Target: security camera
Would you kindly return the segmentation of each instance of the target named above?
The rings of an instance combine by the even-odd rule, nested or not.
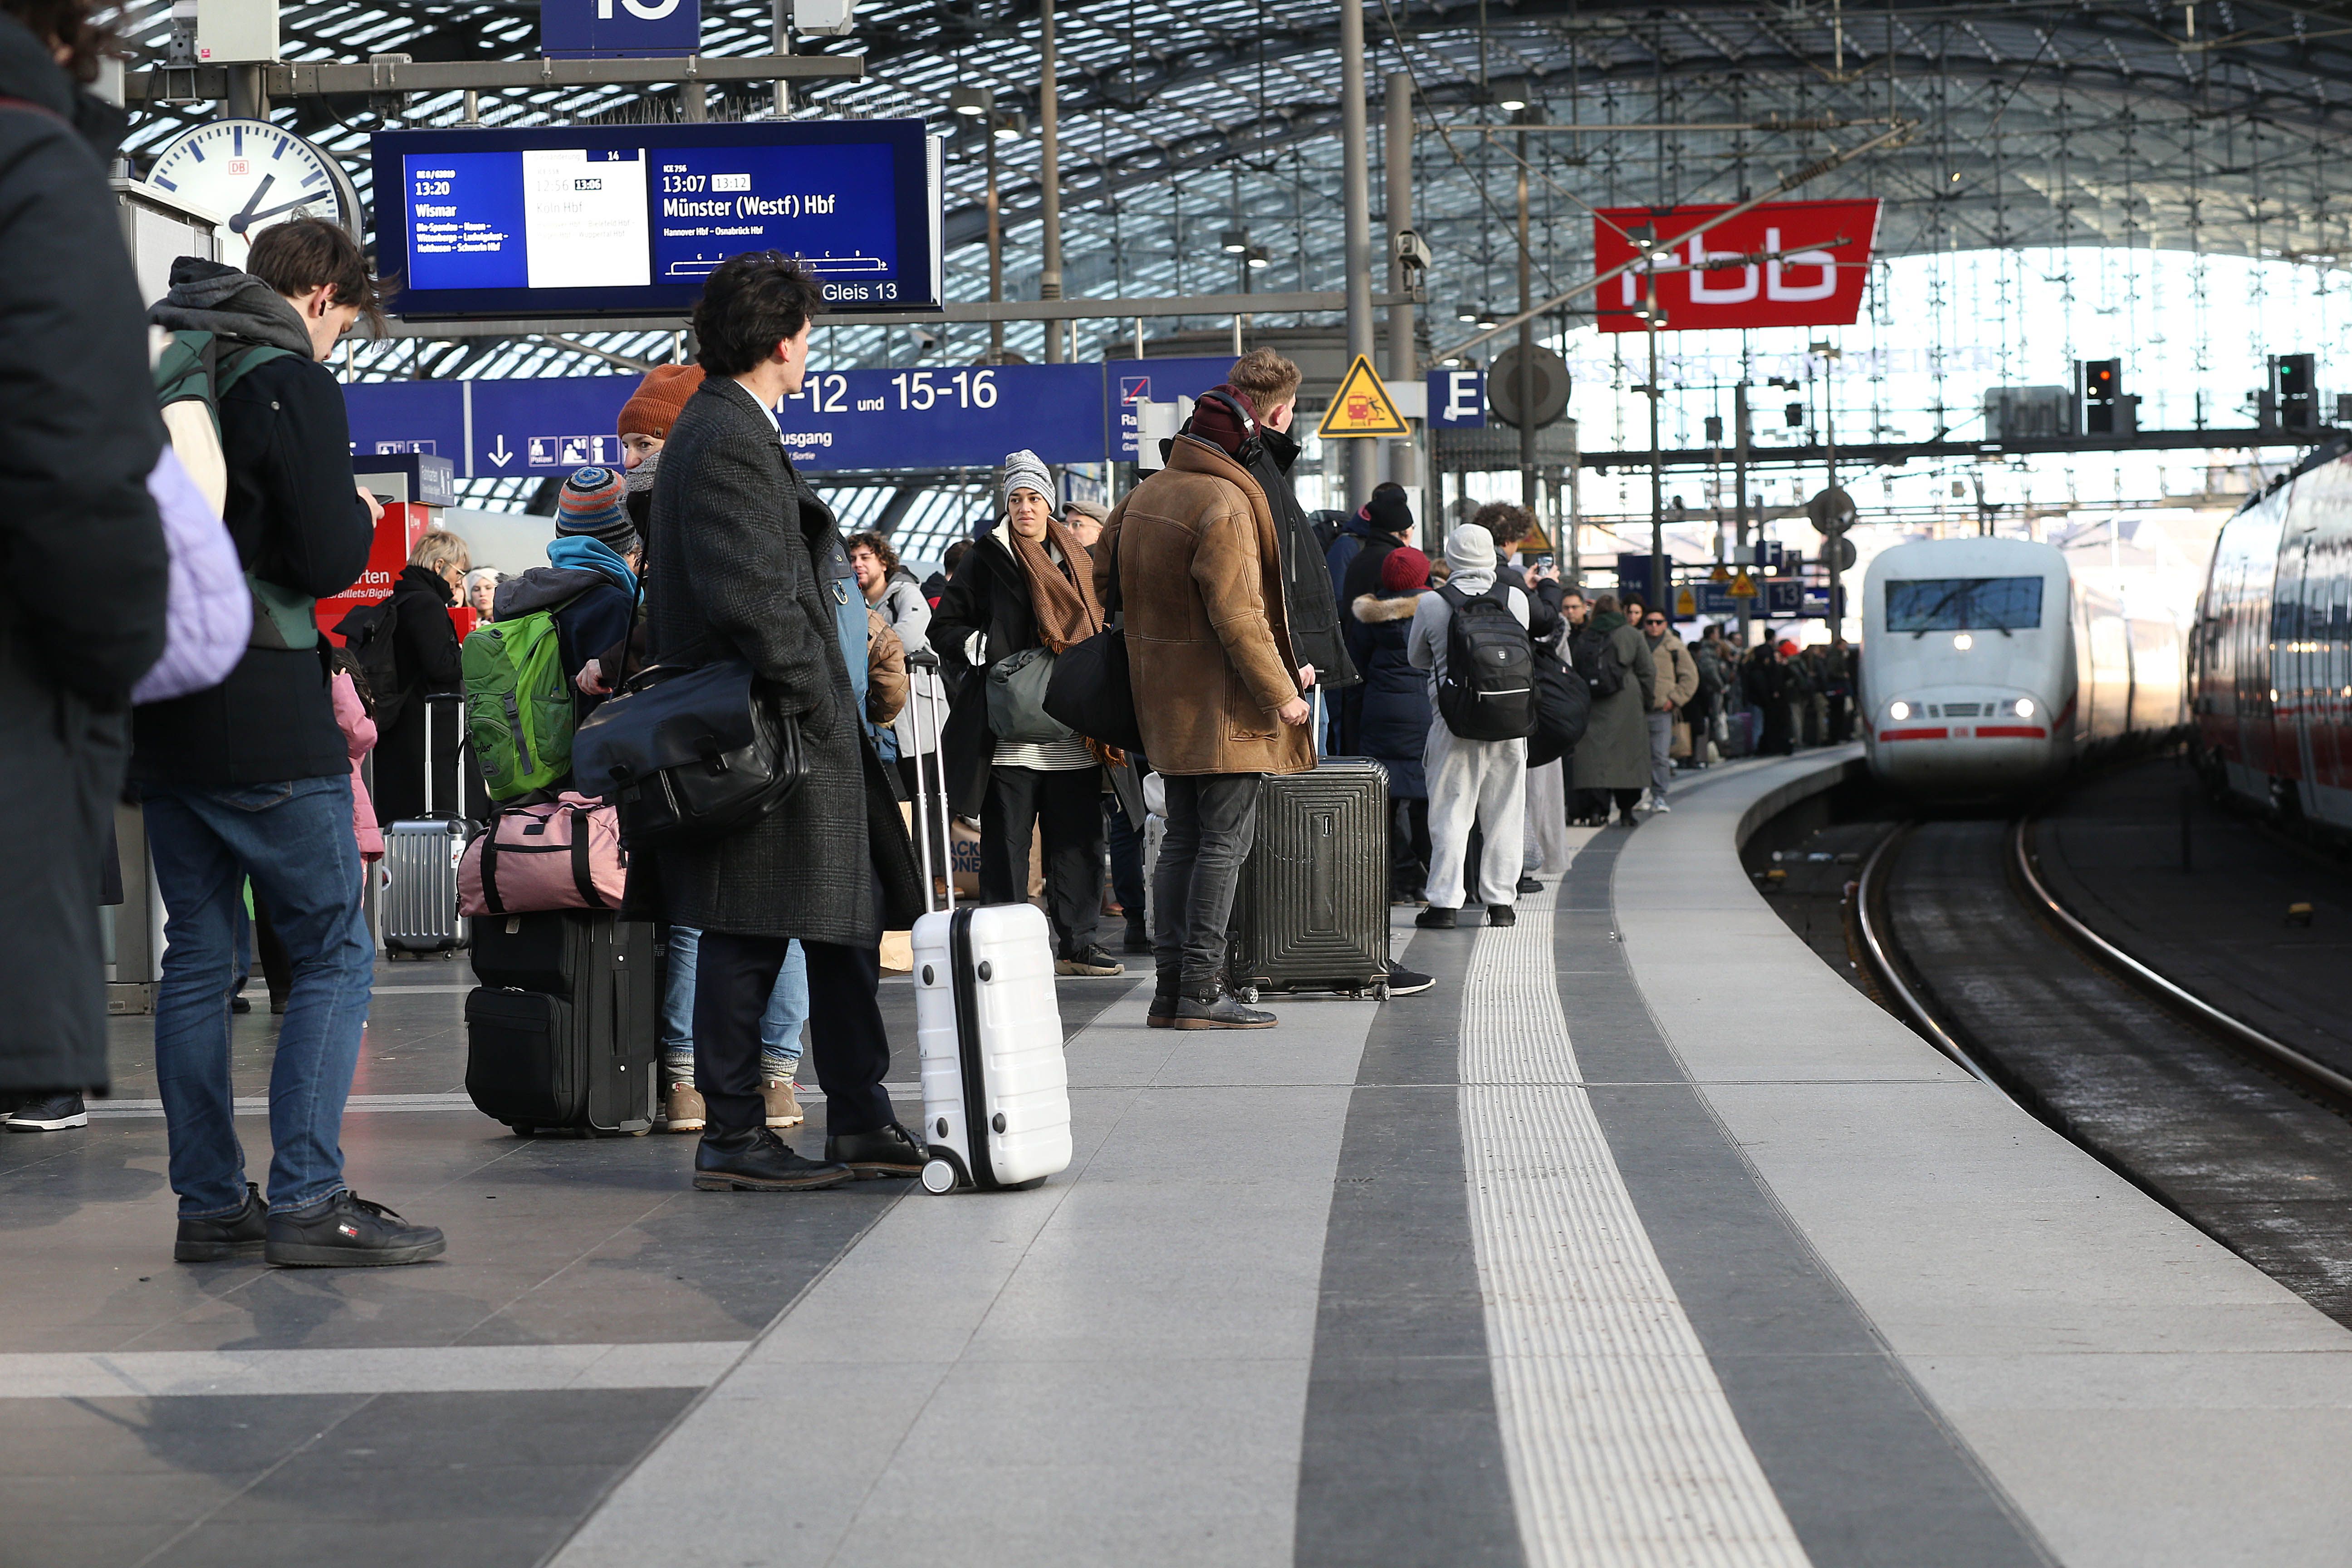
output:
[[[1426,241],[1413,229],[1401,229],[1393,236],[1394,258],[1404,269],[1416,272],[1427,269],[1431,263],[1433,254]]]
[[[929,353],[940,346],[940,333],[929,327],[918,325],[909,328],[918,353]]]

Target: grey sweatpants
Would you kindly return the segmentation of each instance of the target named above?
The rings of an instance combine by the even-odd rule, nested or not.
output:
[[[1666,796],[1674,770],[1671,755],[1675,713],[1670,711],[1652,711],[1647,714],[1651,754],[1654,799],[1663,801]]]
[[[1459,908],[1464,897],[1464,869],[1469,835],[1475,821],[1485,837],[1477,882],[1488,897],[1505,896],[1516,902],[1515,889],[1521,874],[1527,797],[1526,741],[1478,742],[1456,738],[1434,715],[1425,742],[1423,763],[1428,792],[1431,865],[1423,893],[1433,907]]]

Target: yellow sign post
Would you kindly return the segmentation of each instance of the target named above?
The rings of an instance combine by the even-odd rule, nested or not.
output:
[[[1356,355],[1318,425],[1317,435],[1322,438],[1401,437],[1410,434],[1409,428],[1366,355]]]

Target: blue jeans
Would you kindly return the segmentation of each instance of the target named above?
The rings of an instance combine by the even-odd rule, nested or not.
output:
[[[167,918],[155,1026],[157,1073],[170,1143],[169,1178],[184,1215],[233,1214],[246,1203],[246,1163],[234,1127],[228,1001],[236,973],[243,880],[250,877],[269,910],[292,961],[292,984],[277,1045],[268,1095],[273,1155],[267,1194],[273,1209],[303,1209],[345,1188],[339,1131],[362,1041],[372,986],[373,950],[362,914],[360,859],[352,827],[352,799],[348,773],[278,783],[212,789],[158,786],[142,787],[146,829]]]
[[[812,1011],[805,954],[799,942],[793,942],[779,973],[761,1023],[761,1072],[767,1079],[791,1079],[803,1055],[803,1034]],[[667,938],[667,974],[661,1026],[667,1081],[692,1083],[694,1077],[694,1009],[700,931],[673,924]]]

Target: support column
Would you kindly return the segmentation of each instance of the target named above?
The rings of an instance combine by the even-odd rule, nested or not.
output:
[[[1055,0],[1040,0],[1042,71],[1039,100],[1041,147],[1041,217],[1043,233],[1039,298],[1045,301],[1063,298],[1057,128],[1057,58],[1055,37]],[[1045,327],[1045,363],[1064,363],[1066,323],[1047,321]]]
[[[1412,79],[1409,73],[1395,72],[1385,78],[1385,121],[1383,145],[1389,251],[1388,283],[1391,294],[1405,295],[1411,281],[1396,253],[1395,236],[1412,226]],[[1418,379],[1415,308],[1409,302],[1388,307],[1389,354],[1388,381],[1405,384]],[[1422,484],[1415,437],[1408,437],[1391,445],[1387,477],[1411,489]],[[1427,426],[1424,420],[1421,439],[1427,439]]]
[[[985,207],[990,302],[995,303],[1003,300],[1003,253],[995,125],[996,112],[992,105],[983,132],[985,139]],[[989,364],[1003,363],[1004,326],[1002,321],[992,321],[989,329]]]
[[[1538,480],[1536,466],[1537,429],[1535,421],[1534,323],[1530,319],[1521,321],[1517,330],[1517,392],[1520,419],[1518,431],[1522,506],[1533,516],[1538,505]],[[1517,135],[1517,311],[1524,316],[1533,307],[1528,166],[1529,137],[1524,130]]]
[[[1362,0],[1340,0],[1340,36],[1348,346],[1350,356],[1372,354],[1374,341],[1370,302],[1368,132]],[[1349,491],[1344,505],[1350,510],[1364,503],[1377,481],[1378,441],[1359,437],[1349,441]]]
[[[266,67],[256,63],[226,67],[226,97],[224,107],[224,118],[267,120],[271,112],[266,84]]]
[[[771,0],[771,51],[778,56],[791,53],[790,0]],[[773,111],[778,118],[787,117],[791,112],[791,91],[788,80],[780,79],[773,83]]]
[[[1735,387],[1735,455],[1737,562],[1754,582],[1749,521],[1748,472],[1751,430],[1748,380],[1743,377]],[[1738,598],[1738,627],[1744,647],[1751,631],[1753,597]]]

